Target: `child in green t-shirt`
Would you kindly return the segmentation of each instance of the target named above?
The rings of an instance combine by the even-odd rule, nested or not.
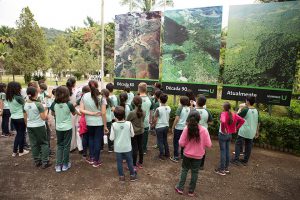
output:
[[[154,121],[152,125],[155,128],[159,150],[160,151],[159,158],[160,160],[164,160],[170,156],[169,148],[167,138],[168,133],[169,129],[169,123],[171,108],[165,104],[167,103],[168,97],[166,94],[161,94],[159,98],[160,105],[155,111],[154,117]]]
[[[174,153],[173,157],[170,157],[170,160],[174,162],[179,162],[179,152],[178,154],[179,146],[179,140],[183,130],[186,125],[186,121],[188,116],[190,112],[190,101],[188,97],[186,96],[181,96],[180,99],[180,105],[177,110],[175,115],[176,115],[174,122],[173,121],[172,131],[174,135],[173,139]],[[183,151],[181,148],[181,156],[183,155]]]
[[[131,91],[129,86],[125,86],[124,88],[124,92],[126,92],[128,96],[128,98],[126,104],[131,105],[132,101],[133,101],[134,95]]]
[[[55,96],[55,101],[52,103],[51,108],[52,113],[55,117],[56,128],[57,142],[56,164],[55,168],[56,172],[67,171],[71,166],[69,159],[70,146],[72,137],[72,121],[71,114],[75,115],[76,114],[80,115],[73,105],[70,101],[70,94],[69,89],[65,86],[59,86],[56,90]]]
[[[152,122],[152,117],[153,103],[147,94],[147,84],[143,82],[142,82],[138,85],[138,89],[139,95],[142,99],[142,109],[145,113],[144,127],[143,140],[143,149],[145,155],[147,151],[148,139],[150,125]],[[137,166],[140,168],[142,168],[142,166]]]
[[[24,117],[27,128],[31,146],[32,152],[32,156],[34,160],[36,167],[42,166],[43,170],[48,167],[52,165],[49,162],[49,148],[46,130],[45,124],[45,120],[47,120],[47,111],[41,103],[37,101],[38,95],[37,89],[33,87],[28,87],[27,90],[28,101],[24,104]]]
[[[204,95],[200,95],[197,100],[196,105],[196,111],[198,111],[200,115],[200,119],[199,124],[200,125],[205,128],[208,129],[208,125],[211,124],[212,124],[213,120],[212,116],[209,110],[205,108],[206,102],[206,97]],[[204,166],[206,154],[205,153],[202,159],[202,162],[200,166],[200,170],[203,170],[204,168]]]
[[[238,136],[235,143],[235,153],[234,158],[230,162],[238,166],[240,162],[241,163],[246,166],[248,162],[251,154],[252,146],[254,137],[258,138],[259,134],[259,127],[260,123],[259,114],[258,110],[254,107],[255,100],[255,96],[247,96],[246,99],[246,107],[244,107],[238,115],[244,118],[245,122],[241,127],[238,132]],[[240,160],[239,157],[240,155],[240,151],[242,148],[244,142],[245,147],[244,158]]]
[[[125,110],[122,106],[117,106],[114,111],[114,114],[117,120],[117,121],[112,124],[111,132],[110,136],[110,140],[114,141],[114,151],[116,152],[117,164],[118,172],[120,181],[125,181],[125,177],[123,171],[123,160],[126,160],[130,174],[130,181],[134,181],[137,180],[136,173],[133,166],[132,153],[131,138],[134,137],[134,132],[132,123],[128,121],[125,121]]]

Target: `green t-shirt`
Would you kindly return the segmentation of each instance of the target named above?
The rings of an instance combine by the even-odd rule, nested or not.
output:
[[[154,112],[160,105],[160,102],[154,98],[153,103],[153,108]]]
[[[116,95],[113,95],[109,96],[109,97],[112,103],[113,108],[114,107],[118,106],[119,102],[118,104],[118,99]]]
[[[209,110],[202,108],[196,108],[196,109],[199,113],[201,118],[199,122],[199,125],[204,126],[202,127],[208,128],[208,123],[213,121],[213,119],[211,113],[210,114]]]
[[[238,136],[239,135],[245,138],[252,139],[255,137],[257,130],[258,125],[260,120],[259,117],[259,113],[256,108],[244,108],[239,114],[239,116],[243,117],[245,120],[245,122],[241,127],[238,132]]]
[[[176,111],[176,114],[174,115],[179,116],[179,120],[175,127],[175,129],[179,130],[183,130],[186,125],[186,121],[188,116],[190,112],[190,107],[186,106],[183,107],[181,106],[180,105]]]
[[[149,128],[150,125],[149,120],[150,115],[150,111],[153,110],[153,103],[148,96],[141,96],[142,100],[142,110],[146,113],[144,121],[144,128]]]
[[[114,151],[118,153],[130,152],[132,150],[131,141],[131,137],[134,137],[134,132],[132,123],[128,121],[117,121],[119,122],[115,122],[112,124],[110,136],[110,140],[114,141]]]
[[[84,94],[82,98],[83,103],[85,108],[85,110],[87,110],[91,112],[101,112],[101,105],[107,105],[107,102],[105,98],[98,98],[99,100],[99,105],[98,109],[94,101],[91,96],[91,93],[89,92],[85,94]],[[103,123],[102,116],[99,116],[85,115],[87,126],[103,126]]]
[[[27,127],[38,127],[45,126],[45,121],[40,117],[40,113],[42,113],[45,111],[43,106],[40,102],[36,102],[28,101],[30,102],[26,102],[24,106],[24,112],[28,113],[27,114]]]
[[[9,107],[8,103],[6,99],[6,94],[4,93],[0,93],[0,98],[3,102],[3,109],[9,109]]]
[[[51,111],[55,113],[55,116],[56,130],[61,131],[66,131],[72,129],[72,119],[71,114],[74,113],[75,113],[75,108],[71,102],[65,103],[59,103],[53,102],[50,109],[51,109]]]
[[[13,119],[20,119],[24,118],[23,109],[23,105],[24,107],[25,102],[22,96],[16,95],[15,95],[12,100],[13,101],[7,101],[8,103],[9,109],[10,107],[11,117]]]
[[[126,102],[126,104],[131,105],[132,101],[133,101],[134,95],[132,92],[129,92],[128,94],[127,92],[128,98]]]
[[[169,106],[161,106],[157,108],[155,112],[155,116],[158,117],[157,122],[155,128],[158,128],[169,127],[169,121],[171,109]]]

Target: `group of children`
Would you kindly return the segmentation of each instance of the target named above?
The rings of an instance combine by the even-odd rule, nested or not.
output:
[[[205,158],[205,149],[212,146],[207,127],[213,122],[212,116],[206,108],[206,98],[202,94],[196,99],[190,90],[186,96],[180,96],[180,104],[176,110],[174,123],[171,129],[173,134],[173,152],[171,156],[168,141],[168,137],[171,108],[167,106],[168,96],[162,92],[161,83],[156,83],[153,97],[148,96],[146,83],[139,83],[138,88],[138,94],[134,95],[128,86],[118,96],[114,95],[114,87],[112,83],[106,84],[106,89],[98,90],[98,82],[92,79],[87,86],[83,87],[75,102],[69,102],[73,92],[72,87],[60,86],[53,91],[53,97],[47,93],[47,86],[43,83],[38,85],[34,82],[30,84],[26,92],[27,96],[25,100],[21,95],[21,85],[16,82],[9,82],[7,89],[0,84],[1,99],[2,129],[4,134],[8,134],[6,113],[10,111],[12,121],[17,133],[15,139],[13,151],[13,156],[21,156],[28,153],[24,148],[26,126],[29,137],[32,151],[32,156],[37,167],[47,168],[51,165],[49,161],[50,141],[49,126],[47,122],[49,109],[54,117],[57,139],[56,162],[55,168],[56,172],[67,171],[71,166],[69,155],[72,138],[77,137],[78,148],[82,145],[82,153],[87,163],[95,167],[102,166],[101,152],[107,139],[108,147],[108,152],[116,152],[117,167],[120,181],[125,181],[122,163],[126,160],[130,175],[130,181],[137,181],[137,171],[143,168],[144,156],[147,152],[149,130],[155,130],[159,152],[158,159],[163,160],[169,159],[176,163],[182,158],[182,166],[180,180],[174,189],[182,195],[188,171],[191,170],[192,176],[188,194],[193,197],[199,170],[203,170]],[[224,103],[220,119],[219,139],[220,151],[220,166],[214,171],[220,175],[225,175],[230,172],[228,168],[230,162],[229,147],[232,134],[238,133],[235,148],[235,155],[231,163],[237,165],[242,164],[246,165],[250,157],[253,137],[258,136],[259,120],[259,113],[253,106],[255,102],[255,97],[247,96],[245,104],[238,114],[231,111],[230,103]],[[80,115],[78,134],[74,135],[74,125],[72,115]],[[244,159],[240,160],[239,157],[243,144],[245,144],[245,152]]]

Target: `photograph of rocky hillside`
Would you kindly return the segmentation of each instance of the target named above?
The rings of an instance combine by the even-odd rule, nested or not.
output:
[[[258,87],[266,87],[284,89],[292,89],[293,79],[295,72],[296,61],[300,51],[300,2],[295,1],[293,2],[271,3],[264,4],[232,6],[230,7],[228,28],[227,45],[225,59],[224,80],[224,84],[240,85]]]
[[[222,14],[222,9],[221,5],[216,7],[195,8],[189,9],[165,11],[164,26],[163,53],[163,81],[170,81],[206,83],[217,83],[219,72],[219,60],[221,36]]]
[[[131,78],[152,79],[158,79],[159,77],[160,42],[161,18],[161,12],[150,12],[146,13],[131,13],[115,16],[115,77]]]

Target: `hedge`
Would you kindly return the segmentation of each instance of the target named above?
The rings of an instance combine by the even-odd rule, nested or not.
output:
[[[266,148],[274,149],[278,150],[291,152],[295,153],[299,155],[300,153],[300,119],[291,119],[287,117],[273,117],[265,114],[261,114],[260,117],[261,121],[260,128],[260,137],[254,140],[255,145]],[[219,129],[219,122],[220,110],[216,109],[209,109],[213,117],[213,125],[209,125],[209,132],[211,136],[217,136]],[[172,123],[175,117],[175,112],[178,106],[171,106],[172,110],[170,118]],[[236,134],[233,136],[236,137]]]

